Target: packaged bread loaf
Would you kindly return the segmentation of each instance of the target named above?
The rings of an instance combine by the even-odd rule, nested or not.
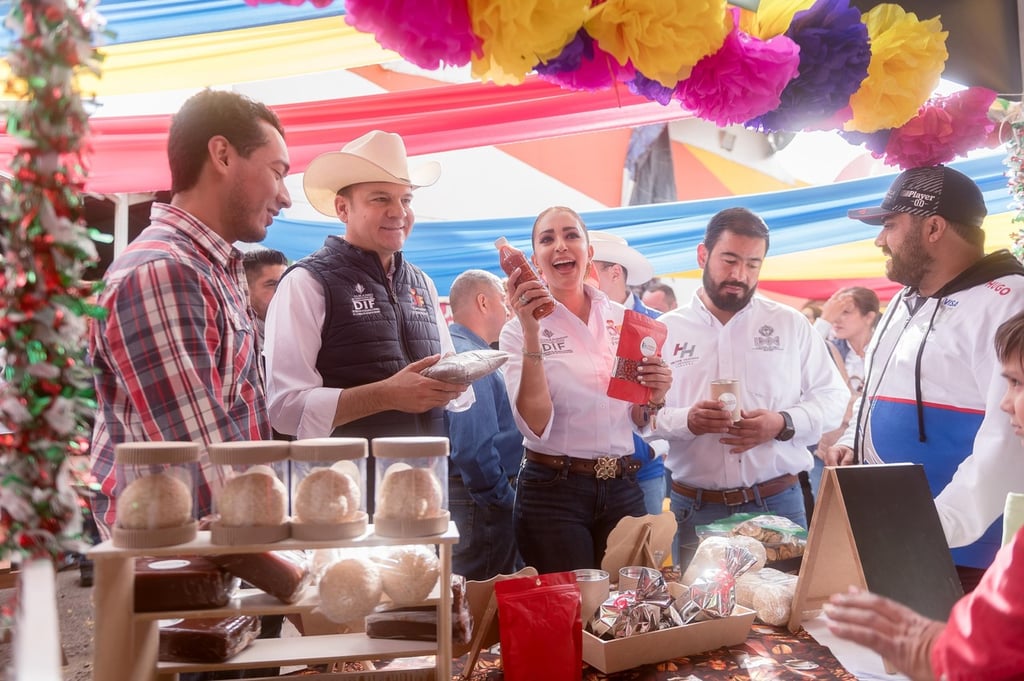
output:
[[[199,556],[176,556],[155,558],[139,558],[135,560],[134,602],[135,612],[152,612],[214,608],[226,606],[239,585],[239,579],[224,570],[208,558]]]
[[[302,597],[305,587],[312,581],[312,573],[309,560],[305,552],[292,550],[245,554],[226,554],[210,556],[212,561],[232,574],[286,603],[294,603]]]
[[[251,615],[238,615],[221,619],[193,619],[173,620],[162,623],[159,632],[159,657],[160,661],[183,662],[214,663],[224,662],[248,647],[258,636],[261,630],[259,618]]]

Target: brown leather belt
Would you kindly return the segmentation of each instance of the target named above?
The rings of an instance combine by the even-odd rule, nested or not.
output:
[[[762,500],[784,491],[797,484],[799,480],[797,476],[792,474],[786,474],[748,488],[738,488],[723,490],[698,489],[685,486],[675,481],[671,483],[672,490],[679,494],[690,498],[697,499],[699,493],[703,502],[736,506],[755,501],[759,495]]]
[[[564,470],[570,473],[603,479],[621,478],[628,474],[636,473],[640,467],[640,462],[633,459],[631,455],[627,455],[620,457],[599,457],[595,459],[587,459],[565,456],[557,456],[540,453],[527,449],[525,455],[528,460],[556,470]]]

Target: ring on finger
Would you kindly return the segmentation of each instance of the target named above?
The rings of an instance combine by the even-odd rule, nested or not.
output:
[[[521,305],[525,305],[529,302],[529,298],[524,294],[519,297],[519,301]]]

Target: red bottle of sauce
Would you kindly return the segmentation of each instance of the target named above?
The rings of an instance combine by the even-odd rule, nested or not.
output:
[[[509,277],[518,267],[520,274],[517,283],[528,281],[540,281],[523,252],[511,245],[505,237],[499,237],[494,243],[499,252],[499,262],[502,269]],[[548,301],[533,310],[533,317],[539,320],[551,314],[554,310],[554,301]]]

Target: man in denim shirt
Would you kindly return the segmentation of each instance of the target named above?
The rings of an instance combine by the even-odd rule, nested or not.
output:
[[[523,454],[522,436],[514,423],[505,385],[497,372],[473,382],[476,403],[464,412],[445,412],[451,447],[451,468],[449,482],[449,508],[460,534],[460,540],[453,550],[453,571],[473,580],[486,580],[498,574],[512,573],[522,567],[514,536],[512,511],[515,494],[513,485]],[[501,282],[496,276],[481,270],[469,270],[458,276],[451,286],[449,299],[454,322],[449,328],[457,352],[489,349],[489,344],[497,340],[508,314]]]

